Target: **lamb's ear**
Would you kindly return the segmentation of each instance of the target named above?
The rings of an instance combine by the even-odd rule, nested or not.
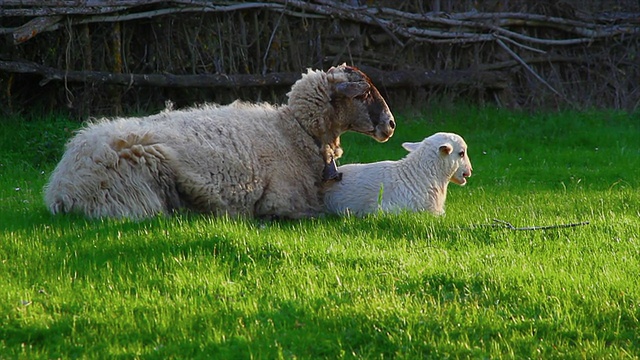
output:
[[[443,155],[448,155],[452,153],[453,152],[453,148],[451,144],[447,143],[445,143],[439,147],[439,152]]]
[[[370,88],[369,82],[364,81],[358,81],[356,82],[344,82],[336,84],[335,88],[336,92],[346,97],[353,98],[365,94]]]
[[[419,146],[421,144],[418,142],[404,142],[402,145],[404,149],[408,151],[409,152],[415,151]]]

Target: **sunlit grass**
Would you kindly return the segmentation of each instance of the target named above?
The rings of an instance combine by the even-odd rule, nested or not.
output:
[[[444,218],[425,214],[375,215],[363,218],[327,217],[301,221],[269,222],[220,218],[191,214],[133,222],[122,220],[87,220],[79,216],[51,216],[44,207],[41,190],[59,155],[70,124],[60,119],[3,121],[0,163],[0,358],[332,358],[638,358],[640,354],[640,286],[640,181],[637,173],[640,163],[639,116],[603,111],[531,115],[500,110],[461,107],[429,112],[415,118],[398,117],[398,133],[386,144],[378,144],[360,135],[344,136],[345,162],[397,159],[405,155],[400,143],[419,140],[437,131],[457,132],[466,139],[475,173],[464,188],[451,184]],[[581,226],[531,231],[512,230],[497,226],[496,218],[517,227],[542,226],[590,222]],[[33,130],[46,125],[51,135],[44,139]],[[37,137],[27,147],[23,142],[29,137]],[[31,149],[41,151],[34,158]]]

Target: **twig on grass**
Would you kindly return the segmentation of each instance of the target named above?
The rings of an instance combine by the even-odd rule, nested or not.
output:
[[[497,219],[493,219],[494,223],[492,224],[486,224],[472,225],[469,227],[462,228],[458,228],[458,230],[474,230],[472,229],[491,227],[489,228],[505,229],[517,231],[544,230],[552,229],[567,228],[587,225],[590,224],[589,221],[585,221],[577,223],[561,224],[550,225],[544,226],[537,226],[517,227],[506,221]]]
[[[517,231],[536,230],[540,230],[562,228],[574,227],[586,225],[590,223],[587,221],[577,223],[561,224],[542,226],[517,227],[516,227],[509,222],[497,219],[493,219],[494,223],[495,222],[499,224],[492,224],[491,227],[499,227]]]

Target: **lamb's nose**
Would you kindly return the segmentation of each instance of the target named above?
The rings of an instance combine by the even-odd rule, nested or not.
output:
[[[395,129],[396,125],[394,120],[390,120],[389,123],[389,127],[393,130]]]

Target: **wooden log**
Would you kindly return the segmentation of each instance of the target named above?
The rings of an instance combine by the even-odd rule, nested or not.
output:
[[[189,75],[157,74],[123,74],[95,71],[65,71],[37,64],[32,62],[16,61],[0,61],[0,70],[15,73],[25,73],[42,75],[43,79],[40,84],[44,85],[51,81],[82,82],[128,86],[172,87],[183,88],[189,87],[214,88],[264,87],[277,86],[290,86],[301,77],[301,73],[270,73],[262,75],[244,74],[211,74]],[[481,87],[493,89],[503,89],[507,87],[507,77],[502,71],[489,71],[467,70],[437,71],[418,70],[406,71],[381,71],[375,68],[366,66],[359,66],[369,76],[376,85],[387,88],[431,86],[452,86]]]
[[[208,1],[184,0],[175,0],[171,1],[163,0],[137,0],[133,1],[96,1],[94,6],[87,5],[81,6],[77,4],[70,5],[66,4],[55,5],[47,3],[39,5],[33,5],[25,7],[11,7],[4,3],[0,2],[0,16],[11,17],[24,17],[43,16],[66,15],[83,15],[87,16],[98,15],[102,15],[124,11],[128,11],[142,5],[148,6],[152,4],[169,6],[178,4],[183,6],[162,9],[155,11],[143,11],[146,17],[150,17],[166,13],[162,10],[170,10],[169,13],[194,12],[225,12],[249,9],[261,8],[284,9],[284,5],[267,2],[256,2],[224,4],[214,4]]]
[[[97,71],[65,71],[37,64],[32,62],[18,61],[0,61],[0,70],[15,73],[37,74],[44,78],[39,84],[44,85],[51,81],[82,82],[131,86],[175,87],[180,88],[190,87],[213,88],[263,87],[284,85],[289,86],[302,76],[298,73],[274,73],[263,75],[237,74],[232,75],[220,74],[185,75],[161,74],[119,74]]]
[[[358,67],[369,76],[376,85],[387,88],[408,87],[437,86],[443,86],[454,87],[458,86],[469,87],[481,87],[491,89],[503,89],[507,87],[507,76],[504,72],[498,71],[462,70],[443,70],[439,71],[431,70],[384,71],[371,67],[362,65]]]

